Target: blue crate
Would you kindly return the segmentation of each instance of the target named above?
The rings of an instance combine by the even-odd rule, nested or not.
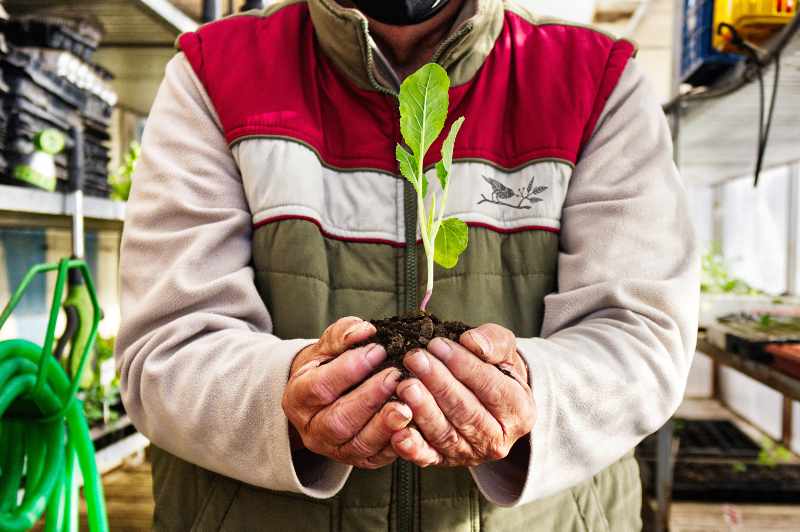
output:
[[[714,0],[684,0],[683,48],[681,62],[681,81],[696,86],[712,85],[723,74],[744,58],[735,54],[720,53],[713,47],[712,42],[715,30],[714,25]]]

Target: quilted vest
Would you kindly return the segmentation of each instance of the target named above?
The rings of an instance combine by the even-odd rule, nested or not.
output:
[[[253,265],[258,289],[272,317],[275,335],[284,338],[314,338],[339,317],[382,318],[414,309],[425,279],[425,265],[416,229],[416,197],[399,173],[393,150],[400,139],[397,93],[380,86],[362,87],[352,81],[324,54],[306,2],[292,2],[258,15],[230,17],[182,36],[178,42],[213,104],[241,176],[253,223]],[[633,46],[589,29],[557,23],[537,23],[511,10],[502,10],[498,37],[475,74],[450,89],[450,119],[467,117],[456,143],[448,212],[469,225],[469,247],[454,270],[437,269],[431,309],[438,317],[474,324],[499,323],[524,338],[540,335],[546,295],[556,291],[561,213],[574,168],[594,130],[607,99],[634,51]],[[157,505],[156,528],[168,530],[587,530],[630,530],[638,523],[638,473],[630,457],[584,484],[550,498],[513,509],[499,509],[481,496],[465,469],[421,471],[403,463],[371,472],[355,470],[343,491],[329,502],[267,491],[224,478],[155,449],[154,466]],[[433,164],[440,150],[441,138],[432,147],[426,165],[434,184]]]

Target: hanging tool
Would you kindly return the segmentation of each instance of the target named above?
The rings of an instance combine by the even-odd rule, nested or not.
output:
[[[88,324],[91,313],[91,301],[83,278],[78,270],[72,270],[69,275],[67,297],[63,305],[67,320],[65,331],[59,340],[54,354],[64,367],[69,375],[77,378],[82,389],[90,387],[93,379],[91,359],[81,373],[77,373],[81,355],[89,338]],[[72,219],[72,259],[83,259],[85,255],[85,244],[83,198],[83,183],[85,172],[84,137],[83,124],[77,123],[72,128],[72,146],[69,160],[70,194],[73,206]]]

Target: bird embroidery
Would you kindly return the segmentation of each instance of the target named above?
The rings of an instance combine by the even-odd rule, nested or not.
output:
[[[534,183],[535,177],[532,177],[527,186],[519,189],[515,191],[497,180],[484,175],[483,178],[493,189],[489,198],[482,194],[481,199],[477,204],[490,203],[510,207],[516,209],[531,209],[533,204],[544,201],[537,196],[548,190],[548,186],[540,186],[534,187]],[[519,202],[515,204],[502,200],[510,200],[513,198],[518,198]],[[526,200],[530,205],[525,205]]]

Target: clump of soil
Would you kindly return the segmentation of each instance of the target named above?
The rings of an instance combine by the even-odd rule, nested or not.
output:
[[[364,344],[377,343],[383,346],[387,352],[387,357],[383,364],[374,372],[377,373],[388,367],[395,367],[401,370],[404,379],[412,376],[403,364],[404,357],[409,351],[420,348],[425,348],[433,338],[441,337],[457,342],[463,333],[474,328],[461,322],[443,322],[431,314],[418,312],[411,315],[369,321],[377,328],[377,333]]]

